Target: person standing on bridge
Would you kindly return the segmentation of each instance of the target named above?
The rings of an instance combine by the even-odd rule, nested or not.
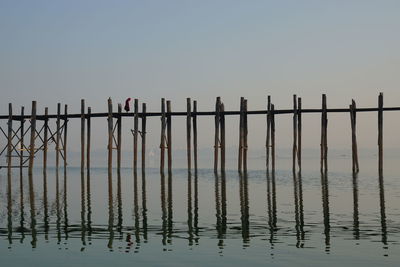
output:
[[[124,110],[127,112],[131,111],[130,110],[130,104],[131,98],[127,98],[125,102]]]

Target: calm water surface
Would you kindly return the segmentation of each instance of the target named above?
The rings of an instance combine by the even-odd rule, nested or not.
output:
[[[144,175],[140,170],[136,176],[131,169],[122,169],[119,175],[116,170],[112,177],[108,177],[106,168],[91,169],[90,176],[81,174],[79,168],[67,168],[66,172],[49,169],[46,176],[38,168],[31,178],[15,169],[11,177],[7,177],[6,170],[1,170],[0,179],[0,258],[3,266],[20,266],[28,264],[35,266],[102,266],[136,264],[151,266],[241,266],[245,264],[281,266],[295,265],[300,266],[378,266],[400,266],[400,183],[395,171],[380,177],[372,171],[362,172],[356,176],[340,170],[340,161],[336,170],[322,176],[317,168],[302,171],[302,175],[295,175],[290,171],[279,170],[274,174],[254,170],[242,175],[233,170],[216,176],[212,170],[202,169],[195,173],[188,174],[187,170],[176,170],[170,175],[160,175],[157,169],[148,169]]]

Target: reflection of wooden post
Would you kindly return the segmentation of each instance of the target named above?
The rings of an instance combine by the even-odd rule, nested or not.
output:
[[[113,132],[113,122],[112,105],[112,101],[110,97],[108,100],[108,172],[109,180],[112,178],[110,178],[112,175],[112,158]]]
[[[172,169],[172,127],[171,122],[172,124],[171,117],[171,102],[169,101],[167,101],[167,134],[168,152],[168,171],[171,175]]]
[[[21,113],[20,130],[20,165],[20,166],[21,171],[23,166],[24,160],[24,125],[25,121],[24,116],[24,107],[21,107]],[[46,124],[46,121],[45,122]]]
[[[220,97],[217,97],[216,101],[215,110],[215,125],[214,152],[214,170],[216,173],[218,166],[218,156],[219,138],[219,132],[220,114]]]
[[[297,123],[297,96],[295,95],[293,95],[293,140],[292,159],[292,171],[295,172],[296,170],[296,164],[297,146]]]
[[[244,99],[244,104],[243,102],[244,108],[243,127],[243,169],[246,173],[247,171],[247,160],[248,142],[248,129],[247,110],[247,99]]]
[[[300,96],[298,99],[298,107],[297,105],[298,111],[298,148],[297,146],[298,152],[298,156],[297,154],[298,161],[299,171],[301,171],[301,167],[302,145],[302,114],[301,116],[302,108],[302,102]]]
[[[84,171],[84,161],[85,155],[84,150],[85,152],[85,100],[83,99],[81,99],[81,173],[85,172]]]
[[[30,145],[30,149],[29,168],[29,175],[32,175],[32,170],[34,162],[35,146],[36,125],[36,101],[32,101],[32,105],[31,122],[31,128]]]
[[[134,140],[134,170],[137,171],[137,159],[138,141],[138,108],[139,110],[138,103],[138,99],[135,99],[134,102],[134,130],[133,134]]]
[[[187,110],[186,123],[186,127],[187,145],[187,166],[189,173],[191,170],[191,99],[189,98],[187,98]]]
[[[224,112],[225,112],[223,103],[221,103],[220,110],[220,115],[221,133],[220,132],[221,137],[220,139],[221,145],[221,172],[223,173],[225,170],[225,116]]]
[[[64,114],[65,114],[64,121],[64,141],[63,145],[64,159],[64,170],[66,169],[67,165],[67,138],[68,120],[68,105],[65,105]]]
[[[165,104],[165,100],[163,97],[161,100],[161,132],[160,151],[160,172],[162,172],[164,171],[165,159],[165,129],[166,123]]]
[[[266,164],[267,170],[269,169],[269,165],[270,149],[270,136],[271,118],[271,97],[272,96],[268,95],[267,102],[267,126],[266,143]]]
[[[197,170],[197,113],[197,101],[194,101],[193,104],[193,140],[194,159],[194,166],[196,172]]]
[[[122,111],[122,105],[120,104],[118,104],[118,108],[117,127],[117,169],[120,170],[121,166],[121,150],[122,132],[122,119],[121,115]]]
[[[59,163],[60,145],[60,119],[61,105],[59,102],[57,105],[57,111],[56,128],[56,165],[57,171],[59,167]]]
[[[90,169],[90,159],[91,141],[91,107],[88,107],[87,114],[87,158],[86,162],[87,168],[88,177],[89,177]]]
[[[43,140],[44,138],[43,151],[43,172],[45,175],[47,168],[47,159],[48,141],[48,109],[46,106],[45,110],[44,127],[44,135]]]
[[[146,164],[146,103],[143,103],[142,106],[142,162],[141,160],[142,166],[142,173],[144,176],[144,173]]]
[[[8,136],[7,151],[7,155],[8,171],[9,175],[11,173],[12,157],[11,158],[12,150],[12,105],[13,104],[9,103],[9,108],[8,127]]]
[[[379,174],[382,174],[383,170],[383,93],[380,93],[378,99],[378,147],[379,153],[378,151],[379,156],[378,163]]]

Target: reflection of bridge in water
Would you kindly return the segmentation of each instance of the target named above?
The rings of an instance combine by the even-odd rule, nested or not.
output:
[[[126,243],[125,250],[138,252],[143,242],[152,242],[158,237],[163,246],[170,246],[175,239],[186,239],[188,246],[200,244],[203,237],[215,239],[221,251],[229,240],[241,238],[245,248],[254,237],[264,237],[272,248],[279,242],[279,234],[286,225],[280,225],[277,210],[277,187],[274,173],[267,172],[265,178],[265,217],[267,221],[263,224],[251,220],[249,209],[249,181],[247,173],[239,173],[239,178],[240,226],[230,226],[227,210],[227,182],[225,173],[214,174],[215,202],[215,223],[199,225],[199,209],[198,174],[189,172],[187,176],[187,211],[186,226],[177,226],[174,220],[173,189],[173,175],[170,171],[167,175],[160,174],[160,196],[161,218],[159,226],[148,219],[146,176],[144,172],[133,174],[133,201],[132,205],[133,225],[124,224],[124,216],[131,216],[123,213],[122,204],[121,174],[118,172],[116,183],[117,189],[114,194],[112,178],[108,177],[108,223],[104,225],[95,224],[92,218],[92,200],[90,171],[86,176],[81,173],[80,216],[80,223],[71,224],[68,215],[69,210],[67,188],[67,172],[60,174],[56,171],[55,190],[49,190],[46,171],[43,175],[42,195],[36,195],[32,176],[24,177],[21,171],[19,181],[8,175],[6,195],[7,209],[1,215],[1,221],[8,222],[1,229],[1,236],[7,237],[10,248],[14,242],[29,243],[34,248],[40,245],[39,237],[49,240],[55,240],[60,244],[70,239],[80,239],[83,248],[92,244],[96,239],[105,240],[109,250],[115,250],[114,241]],[[312,232],[311,226],[307,224],[304,214],[302,176],[293,172],[294,224],[285,230],[296,239],[296,247],[300,248],[304,247]],[[321,173],[321,183],[323,230],[325,245],[325,251],[329,253],[331,245],[331,230],[329,195],[329,185],[327,173]],[[363,237],[360,231],[358,192],[358,176],[353,174],[353,220],[352,239],[358,240]],[[385,249],[388,245],[383,177],[379,176],[379,181],[381,240]],[[55,195],[54,200],[48,195]]]

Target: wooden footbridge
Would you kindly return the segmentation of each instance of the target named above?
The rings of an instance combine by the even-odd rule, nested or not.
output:
[[[81,112],[77,114],[68,114],[68,105],[64,105],[64,113],[61,112],[61,103],[57,104],[57,114],[48,114],[48,108],[44,108],[44,115],[37,114],[37,102],[32,100],[31,115],[26,115],[23,106],[19,115],[14,114],[11,102],[9,106],[9,115],[0,115],[0,120],[7,120],[7,129],[0,128],[2,137],[7,141],[0,144],[6,144],[1,148],[0,155],[6,155],[7,165],[0,167],[7,168],[9,173],[14,168],[28,168],[31,175],[35,157],[39,151],[43,151],[43,170],[47,169],[47,153],[49,146],[54,144],[56,152],[56,167],[58,168],[62,159],[65,168],[67,164],[67,132],[69,119],[81,119],[81,172],[85,171],[85,161],[87,170],[90,170],[91,128],[91,118],[108,118],[108,170],[111,175],[113,150],[117,150],[117,168],[121,169],[121,151],[122,119],[126,117],[133,118],[133,169],[137,170],[138,149],[139,137],[141,142],[141,168],[145,169],[146,137],[146,117],[161,117],[160,154],[160,171],[164,172],[165,160],[165,153],[167,153],[167,160],[168,172],[172,171],[172,118],[176,116],[186,116],[187,140],[187,161],[188,171],[192,170],[192,160],[197,171],[197,116],[215,116],[214,165],[214,170],[217,171],[220,165],[221,172],[225,170],[225,116],[239,116],[238,171],[247,171],[247,139],[248,129],[247,116],[252,115],[266,115],[267,130],[266,135],[266,167],[275,170],[275,116],[281,114],[293,114],[293,170],[301,170],[302,132],[302,113],[321,113],[321,147],[320,164],[321,172],[326,172],[328,168],[327,159],[328,152],[327,139],[328,113],[348,113],[351,119],[352,147],[352,168],[355,173],[359,171],[357,148],[356,125],[356,113],[361,112],[376,112],[378,116],[378,170],[382,174],[383,164],[383,111],[400,111],[400,107],[383,107],[383,93],[379,93],[377,107],[367,108],[357,108],[354,99],[348,108],[327,108],[327,99],[325,94],[322,95],[322,102],[321,109],[303,109],[301,98],[293,95],[293,109],[276,109],[269,96],[266,98],[266,110],[248,110],[247,101],[244,97],[240,98],[240,111],[226,111],[221,98],[217,97],[214,111],[197,111],[197,102],[187,98],[187,110],[182,112],[172,112],[171,102],[161,98],[161,112],[147,112],[145,103],[141,104],[143,109],[139,112],[139,100],[135,98],[133,112],[122,113],[122,104],[118,104],[117,112],[114,112],[112,100],[108,99],[108,112],[102,113],[91,113],[91,107],[85,108],[85,101],[81,99]],[[56,120],[55,128],[50,127],[49,120]],[[29,143],[24,143],[29,134]],[[141,120],[141,129],[139,129],[139,120]]]

